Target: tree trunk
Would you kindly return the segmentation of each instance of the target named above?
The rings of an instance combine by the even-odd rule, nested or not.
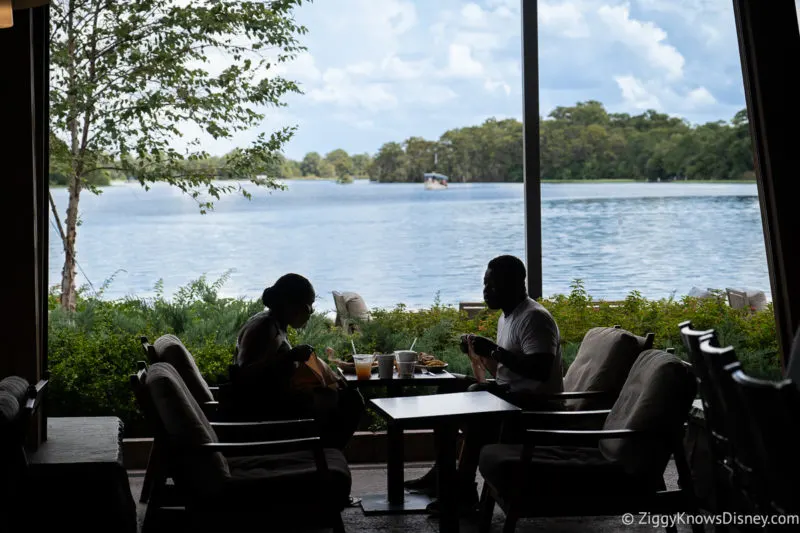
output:
[[[80,149],[79,127],[77,113],[77,88],[75,84],[75,65],[76,43],[74,35],[73,17],[75,9],[74,2],[70,1],[67,27],[68,39],[68,51],[69,63],[67,68],[70,74],[68,85],[69,102],[73,113],[68,122],[71,140],[70,151],[72,167],[72,175],[68,185],[69,195],[67,213],[65,223],[65,233],[62,237],[65,256],[62,272],[61,294],[60,301],[61,307],[73,312],[76,308],[77,299],[75,246],[77,230],[79,197],[80,197],[83,162]]]
[[[78,217],[78,209],[81,186],[81,180],[74,176],[69,185],[69,198],[67,211],[65,232],[66,236],[64,243],[65,258],[62,270],[62,274],[61,297],[60,302],[62,307],[73,312],[76,308],[76,301],[77,297],[75,249]]]

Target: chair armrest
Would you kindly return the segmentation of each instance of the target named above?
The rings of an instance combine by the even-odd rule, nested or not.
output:
[[[609,439],[652,437],[657,436],[668,437],[667,434],[651,431],[625,429],[613,430],[562,430],[540,429],[526,429],[525,447],[531,447],[539,445],[554,445],[597,446],[600,440]]]
[[[614,396],[608,391],[574,391],[570,392],[550,393],[535,393],[530,395],[533,397],[549,400],[567,400],[574,399],[597,398],[611,398]]]
[[[215,416],[219,409],[219,401],[208,401],[201,404],[201,408],[206,416],[206,417],[211,418]]]
[[[610,413],[611,409],[606,409],[602,410],[572,411],[535,411],[523,410],[521,414],[526,418],[531,417],[531,418],[540,417],[558,417],[566,419],[569,418],[576,418],[598,416],[602,416],[606,417]]]
[[[530,411],[526,410],[521,412],[523,427],[527,429],[552,429],[561,428],[568,429],[573,423],[587,424],[594,421],[598,425],[597,429],[599,430],[610,412],[610,410],[568,411]],[[582,425],[579,429],[589,429]]]
[[[205,443],[193,449],[197,451],[208,453],[220,452],[225,456],[231,457],[240,456],[249,456],[268,455],[310,450],[321,449],[321,441],[319,437],[309,437],[307,438],[282,440],[272,441],[251,442],[233,443],[228,442],[210,443]]]
[[[300,419],[296,420],[247,422],[210,422],[211,426],[223,442],[261,441],[314,437],[318,436],[318,431],[316,423],[313,419]]]
[[[49,379],[43,379],[34,385],[29,386],[27,393],[26,409],[30,411],[33,414],[40,405],[42,401],[45,390],[49,383]]]

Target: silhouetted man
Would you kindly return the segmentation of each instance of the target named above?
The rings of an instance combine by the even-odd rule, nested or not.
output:
[[[536,404],[535,394],[563,392],[562,365],[559,330],[551,314],[540,304],[528,296],[526,285],[526,269],[521,260],[513,256],[503,255],[491,260],[485,273],[483,295],[487,306],[493,310],[503,310],[497,326],[497,342],[481,336],[467,335],[462,337],[462,351],[470,356],[476,383],[471,384],[466,390],[487,390],[521,407],[529,407]],[[473,509],[478,499],[475,480],[480,452],[483,445],[497,441],[499,434],[499,424],[484,423],[465,427],[465,440],[459,465],[459,501],[465,511]],[[429,491],[436,483],[436,467],[421,478],[407,483],[409,488]],[[428,510],[438,512],[438,502],[433,502]],[[487,380],[486,372],[495,377],[493,381]]]

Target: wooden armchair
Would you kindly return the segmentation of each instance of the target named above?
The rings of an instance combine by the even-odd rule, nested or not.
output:
[[[526,429],[524,444],[496,444],[484,447],[481,453],[479,469],[485,481],[481,500],[482,510],[480,532],[488,533],[495,504],[499,504],[506,514],[505,533],[514,532],[518,518],[538,516],[585,516],[635,514],[645,511],[662,514],[683,511],[696,513],[692,481],[682,446],[684,426],[696,389],[694,378],[688,365],[675,356],[659,350],[647,350],[639,356],[630,372],[619,397],[599,430]],[[671,455],[675,457],[680,487],[676,490],[666,490],[663,476]],[[704,531],[701,525],[692,529],[696,532]]]
[[[0,381],[0,514],[3,518],[4,525],[12,530],[17,530],[15,526],[22,530],[23,521],[29,521],[26,511],[29,504],[29,488],[28,460],[25,448],[26,436],[33,418],[42,402],[48,380],[44,379],[31,386],[25,379],[18,376],[9,376]],[[29,529],[29,522],[25,527]]]
[[[757,514],[762,512],[761,496],[766,490],[766,481],[757,469],[753,429],[748,423],[744,415],[745,409],[732,377],[732,372],[742,369],[733,349],[720,349],[716,335],[712,332],[699,339],[700,354],[712,388],[716,395],[712,397],[712,402],[717,401],[716,413],[720,415],[724,433],[728,438],[728,454],[727,463],[731,472],[725,510],[748,514]]]
[[[796,470],[797,460],[790,457],[796,453],[797,435],[798,431],[796,413],[787,412],[791,407],[791,396],[783,396],[788,401],[767,407],[758,403],[765,383],[747,378],[732,347],[721,348],[714,333],[701,337],[699,347],[713,384],[723,408],[725,426],[728,432],[731,455],[732,479],[732,496],[729,510],[743,514],[760,515],[772,514],[792,501],[788,492],[781,498],[776,492],[775,480],[800,473]],[[786,469],[781,473],[771,476],[771,471],[777,466],[773,461],[782,455],[786,463],[777,467]],[[747,386],[743,388],[733,379],[736,374]],[[796,477],[794,476],[790,492],[795,492]],[[783,391],[788,391],[790,382],[779,387]],[[774,445],[775,449],[764,447],[768,444]],[[790,448],[789,455],[785,455],[788,444]]]
[[[797,483],[800,478],[800,459],[797,454],[800,444],[800,394],[795,383],[788,379],[776,382],[754,378],[736,366],[728,366],[744,409],[745,424],[749,427],[750,443],[756,468],[763,477],[766,491],[759,495],[760,507],[767,514],[800,515],[800,498],[797,494]],[[709,346],[705,349],[715,350],[714,346]],[[722,350],[733,350],[731,347]]]
[[[309,420],[251,423],[213,423],[209,421],[173,366],[158,362],[130,377],[137,401],[154,428],[158,439],[165,443],[160,477],[154,484],[143,527],[145,533],[153,526],[160,509],[161,495],[167,475],[173,479],[189,531],[267,531],[314,527],[333,527],[337,533],[344,531],[340,512],[348,503],[351,484],[350,472],[343,454],[337,450],[323,449],[318,436],[307,436],[316,426]],[[221,442],[220,436],[233,437],[238,436],[246,439],[257,438],[247,442]]]
[[[220,403],[218,399],[219,387],[210,387],[202,376],[193,357],[180,339],[173,335],[169,334],[160,336],[152,345],[146,336],[140,337],[140,341],[150,364],[162,362],[172,365],[177,371],[208,418],[214,420],[219,419]],[[154,479],[159,475],[156,471],[159,467],[163,443],[154,440],[145,474],[139,502],[144,503],[149,500],[153,487]],[[144,368],[145,362],[138,362],[138,370]]]
[[[706,361],[699,349],[701,339],[713,333],[713,330],[694,330],[690,321],[686,321],[679,324],[681,338],[693,368],[703,409],[705,437],[713,462],[711,475],[713,482],[709,487],[708,507],[715,512],[729,511],[732,507],[734,475],[734,462],[729,431],[725,417],[724,405],[711,379]]]

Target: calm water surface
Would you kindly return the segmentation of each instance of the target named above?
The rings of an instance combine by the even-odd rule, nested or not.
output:
[[[153,295],[154,285],[162,278],[166,294],[204,274],[213,280],[229,270],[233,271],[222,292],[228,296],[259,297],[263,287],[290,270],[309,276],[321,297],[318,309],[332,308],[331,290],[360,292],[370,307],[391,306],[401,301],[412,307],[431,305],[438,292],[442,303],[481,299],[482,276],[487,260],[504,252],[524,257],[524,202],[521,184],[453,184],[447,191],[424,191],[422,184],[377,184],[361,181],[347,186],[325,181],[289,181],[287,191],[256,191],[252,200],[233,195],[218,202],[215,212],[200,216],[195,203],[170,186],[160,185],[147,192],[134,183],[107,187],[99,198],[84,192],[78,238],[78,261],[96,288],[121,268],[103,296],[107,298]],[[694,286],[705,288],[743,287],[770,291],[756,186],[752,184],[626,183],[622,184],[543,184],[542,189],[542,218],[544,294],[567,293],[572,279],[581,278],[594,298],[618,299],[635,289],[652,299],[685,294]],[[60,282],[63,252],[55,232],[51,229],[50,254],[50,285]],[[66,190],[52,191],[61,212],[66,208]]]

